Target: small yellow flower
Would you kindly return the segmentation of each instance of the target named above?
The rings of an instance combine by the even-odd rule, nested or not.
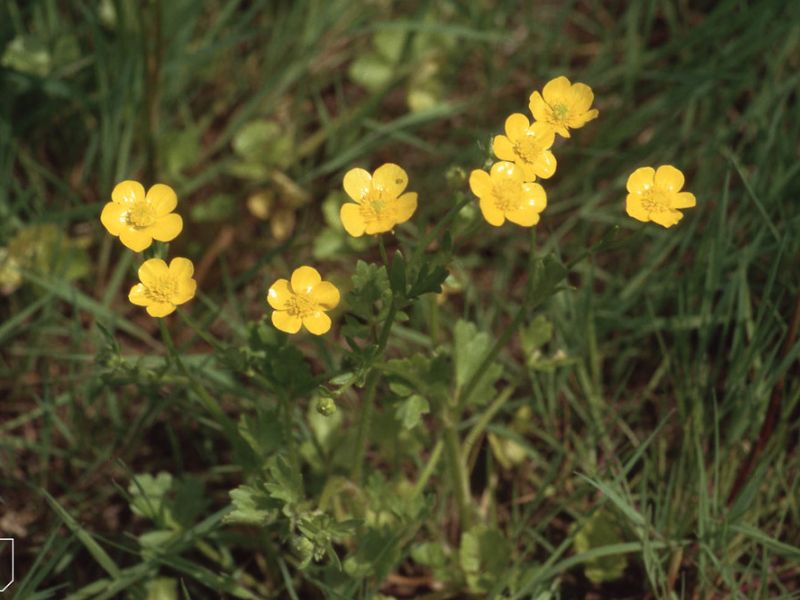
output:
[[[154,184],[146,194],[143,185],[137,181],[127,180],[116,185],[112,192],[112,201],[106,204],[101,215],[101,222],[112,236],[118,236],[124,245],[134,251],[139,252],[149,247],[154,239],[166,243],[176,238],[182,230],[183,222],[181,216],[172,212],[177,206],[177,196],[172,188],[163,184]]]
[[[642,222],[652,221],[666,228],[673,226],[681,220],[684,215],[678,209],[694,207],[696,203],[695,197],[692,193],[680,191],[684,184],[684,176],[681,171],[670,165],[662,165],[656,170],[651,167],[643,167],[635,170],[629,177],[627,181],[627,189],[629,193],[626,200],[626,212],[630,216]]]
[[[371,175],[365,169],[353,168],[345,174],[343,184],[344,190],[355,203],[345,203],[340,210],[341,221],[345,229],[351,236],[359,237],[365,234],[374,234],[391,231],[395,226],[410,219],[417,207],[417,194],[413,192],[403,193],[408,183],[408,175],[399,165],[388,163],[380,167]]]
[[[529,227],[539,223],[539,215],[547,206],[546,194],[542,186],[537,183],[526,182],[521,168],[510,162],[501,161],[494,164],[489,174],[482,170],[472,170],[469,181],[471,190],[480,200],[480,209],[487,222],[494,226],[501,226],[506,219],[519,225]]]
[[[515,113],[506,118],[505,127],[506,135],[499,135],[494,138],[492,147],[495,155],[501,160],[513,162],[521,168],[526,181],[533,181],[538,177],[546,179],[554,174],[557,166],[555,157],[549,149],[554,143],[555,133],[552,127],[544,123],[538,122],[530,123],[527,117],[519,113]]]
[[[173,313],[177,306],[191,300],[195,295],[197,283],[192,277],[194,270],[192,262],[186,258],[177,257],[172,259],[169,266],[161,259],[155,258],[146,260],[139,268],[138,275],[141,283],[134,285],[129,292],[129,299],[131,303],[140,306],[145,306],[148,314],[154,317],[163,317]]]
[[[331,319],[324,313],[335,308],[340,300],[340,293],[332,283],[322,280],[318,271],[310,266],[301,266],[293,271],[290,281],[282,278],[274,282],[267,292],[267,301],[274,310],[271,317],[273,323],[276,328],[290,334],[297,333],[303,325],[313,335],[322,335],[331,329]]]
[[[535,120],[552,126],[557,133],[566,139],[570,137],[569,129],[580,128],[589,121],[595,119],[599,114],[598,109],[590,109],[594,96],[590,87],[582,83],[571,84],[567,77],[561,76],[552,80],[545,85],[541,94],[536,90],[530,97],[529,107]]]

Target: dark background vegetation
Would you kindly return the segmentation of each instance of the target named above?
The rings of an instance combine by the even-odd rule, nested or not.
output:
[[[499,596],[518,598],[789,598],[800,593],[800,505],[798,455],[800,256],[800,4],[780,1],[440,1],[86,1],[9,0],[0,4],[0,403],[0,534],[17,538],[18,598],[369,597],[378,590],[397,597]],[[357,259],[379,260],[374,241],[353,246],[329,219],[346,169],[402,163],[420,200],[419,212],[397,238],[406,241],[440,217],[466,187],[456,171],[482,167],[508,113],[527,112],[528,95],[561,73],[592,86],[601,117],[557,144],[558,172],[545,185],[550,203],[535,234],[538,247],[569,262],[616,225],[633,240],[576,264],[569,276],[570,289],[555,296],[542,310],[554,333],[537,349],[514,337],[501,357],[513,396],[493,418],[474,455],[472,495],[509,554],[502,565],[480,555],[489,583],[472,581],[444,474],[435,472],[429,488],[432,508],[386,563],[339,583],[328,560],[301,570],[286,541],[268,531],[203,520],[224,510],[243,476],[229,445],[183,384],[155,376],[165,351],[155,322],[125,299],[138,260],[101,229],[98,216],[116,181],[167,182],[177,190],[186,227],[170,251],[195,261],[201,292],[190,307],[194,319],[234,348],[246,344],[250,325],[265,315],[264,289],[299,264],[314,264],[345,288]],[[482,226],[458,248],[444,304],[419,306],[393,336],[392,357],[449,344],[455,319],[468,318],[486,332],[498,332],[520,301],[530,236],[520,228]],[[674,229],[642,226],[624,215],[625,178],[637,167],[662,164],[680,167],[699,202]],[[164,472],[181,482],[172,509],[192,537],[155,560],[139,545],[154,523],[131,509],[131,475]],[[169,324],[194,374],[235,420],[261,401],[242,381],[229,382],[221,365],[204,361],[211,350],[178,318]],[[374,444],[369,471],[414,482],[431,449],[432,423],[426,421],[396,442],[411,454]],[[141,367],[141,379],[121,382],[106,377],[116,351]],[[356,394],[340,401],[338,434],[345,445],[360,406]],[[379,406],[375,442],[393,434],[392,411]],[[601,533],[576,546],[576,525],[592,519]],[[323,345],[304,336],[296,343],[307,357],[324,356]],[[450,558],[426,561],[420,546],[435,542]],[[272,212],[264,220],[248,199],[259,193]],[[465,433],[486,410],[480,406],[465,416]],[[343,561],[358,545],[352,539],[336,546]],[[346,474],[333,459],[326,475]]]

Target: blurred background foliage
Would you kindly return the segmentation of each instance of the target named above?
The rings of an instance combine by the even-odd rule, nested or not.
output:
[[[19,539],[17,598],[277,598],[462,597],[789,598],[800,591],[797,334],[800,290],[800,118],[800,7],[796,2],[727,0],[373,1],[9,0],[0,5],[0,532]],[[328,346],[305,337],[275,353],[274,333],[262,323],[265,287],[301,263],[319,264],[342,289],[388,286],[356,260],[379,260],[374,241],[348,238],[337,221],[343,171],[397,161],[408,171],[421,208],[398,239],[415,240],[466,190],[464,174],[489,160],[490,140],[510,112],[526,112],[529,93],[560,73],[593,86],[600,118],[555,147],[560,169],[545,185],[550,203],[536,232],[537,246],[570,262],[616,225],[624,244],[574,265],[568,283],[508,344],[493,380],[508,393],[498,409],[476,403],[458,424],[472,444],[470,488],[482,522],[460,532],[445,477],[437,466],[427,397],[390,385],[373,421],[370,467],[361,486],[344,478],[359,403],[357,394],[343,395],[333,416],[319,415],[316,398],[305,398],[296,406],[305,488],[275,453],[282,443],[275,409],[235,372],[267,356],[295,382],[333,366]],[[101,230],[98,215],[116,181],[129,178],[175,186],[186,227],[171,252],[194,259],[201,292],[191,306],[193,318],[230,344],[226,364],[177,320],[175,335],[192,375],[214,394],[237,425],[238,446],[198,407],[185,378],[164,373],[155,323],[125,301],[135,259]],[[432,391],[441,383],[437,351],[453,357],[462,343],[488,344],[522,299],[529,236],[518,228],[491,229],[468,207],[454,227],[463,235],[442,295],[419,303],[395,332],[390,350],[397,372],[428,374]],[[624,214],[625,179],[636,167],[668,163],[683,170],[699,204],[671,231],[639,226]],[[414,488],[427,464],[435,465],[424,493]],[[258,465],[267,465],[267,489],[249,477]],[[292,529],[275,528],[276,519],[292,520]]]

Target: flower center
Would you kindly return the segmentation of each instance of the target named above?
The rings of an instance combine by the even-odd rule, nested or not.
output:
[[[565,120],[568,114],[569,110],[567,106],[563,103],[559,103],[552,106],[552,110],[553,116],[555,120],[561,122]]]
[[[510,180],[502,180],[493,184],[493,194],[495,206],[504,213],[511,212],[519,209],[521,203],[522,193],[521,185],[518,181]]]
[[[288,301],[286,311],[292,316],[303,318],[308,316],[317,311],[317,306],[308,295],[295,293]]]
[[[373,188],[365,197],[360,205],[360,211],[362,216],[366,222],[370,222],[390,220],[392,215],[392,209],[391,204],[384,196],[383,190]]]
[[[515,154],[528,163],[534,163],[541,154],[543,150],[542,145],[535,135],[527,134],[526,136],[515,143],[513,147]]]
[[[644,209],[649,212],[664,212],[670,209],[669,195],[659,190],[651,188],[642,194],[641,204]]]
[[[128,225],[138,229],[141,229],[152,226],[156,220],[155,210],[151,204],[147,202],[136,202],[128,212],[127,215],[127,221]]]
[[[155,285],[147,288],[146,293],[148,298],[155,302],[162,303],[171,303],[171,298],[173,298],[177,292],[177,281],[171,277],[167,276],[164,276],[157,279]]]

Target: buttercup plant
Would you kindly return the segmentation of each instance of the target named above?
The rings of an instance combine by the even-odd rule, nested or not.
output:
[[[142,184],[136,181],[126,180],[116,185],[112,192],[112,201],[106,204],[101,215],[101,222],[110,234],[119,238],[124,245],[135,252],[140,252],[150,247],[154,239],[163,242],[173,241],[182,232],[183,222],[181,216],[173,212],[177,205],[177,196],[172,188],[164,184],[155,184],[146,193]]]
[[[470,462],[475,442],[489,424],[488,419],[512,396],[513,388],[495,389],[503,380],[498,354],[545,300],[557,293],[568,271],[554,255],[539,257],[532,228],[528,275],[521,306],[495,337],[463,318],[454,325],[451,345],[398,358],[390,356],[394,326],[425,305],[434,318],[447,299],[440,295],[461,232],[454,224],[464,208],[475,201],[464,192],[469,187],[488,226],[501,227],[507,221],[527,229],[539,224],[549,204],[541,182],[554,176],[558,165],[553,149],[557,136],[565,137],[598,116],[590,86],[557,77],[529,97],[534,120],[515,112],[505,119],[504,132],[494,137],[491,146],[497,161],[485,169],[473,169],[466,182],[463,171],[453,172],[456,200],[430,231],[420,231],[410,245],[405,232],[387,240],[396,246],[390,260],[383,234],[412,219],[418,204],[417,193],[407,191],[409,176],[401,166],[387,162],[371,172],[354,166],[345,173],[341,184],[349,199],[338,208],[343,228],[352,237],[376,236],[381,262],[374,264],[355,258],[351,260],[352,283],[345,296],[313,266],[301,265],[287,278],[277,278],[266,290],[264,319],[255,324],[248,347],[233,350],[180,313],[195,333],[225,357],[224,365],[276,399],[271,413],[259,406],[256,416],[243,416],[237,428],[216,399],[192,378],[162,319],[159,323],[169,354],[205,407],[239,449],[246,443],[259,467],[246,470],[246,481],[230,492],[231,505],[224,521],[269,528],[289,542],[301,571],[324,559],[337,566],[340,560],[333,540],[357,549],[344,563],[344,570],[354,577],[353,557],[365,551],[353,534],[353,526],[377,536],[381,522],[368,512],[365,516],[353,498],[367,497],[379,503],[384,495],[400,494],[393,518],[401,537],[409,535],[425,506],[421,493],[443,454],[465,544],[482,543],[483,520],[470,490]],[[412,432],[426,417],[436,421],[441,437],[414,487],[373,496],[376,480],[362,481],[372,446],[370,436],[377,405],[392,405],[398,429]],[[153,242],[173,240],[182,229],[175,192],[159,183],[147,192],[135,181],[118,183],[100,218],[104,226],[130,248],[140,252]],[[672,166],[638,168],[628,179],[627,213],[637,219],[672,227],[683,215],[677,210],[695,205],[694,195],[682,191],[683,175]],[[168,316],[197,293],[192,261],[174,257],[169,264],[157,256],[144,261],[138,269],[139,282],[130,289],[129,300],[157,318]],[[354,426],[342,425],[328,434],[336,442],[316,441],[314,447],[298,447],[296,404],[307,397],[318,419],[342,419],[345,412]],[[349,471],[348,485],[340,483],[345,475],[325,481],[316,510],[311,508],[303,475],[320,467],[320,457],[326,452],[337,455],[340,470]],[[323,351],[328,370],[312,378],[300,338],[277,334],[298,334],[304,328]],[[494,582],[492,572],[461,565],[459,574],[472,594],[485,593]],[[474,429],[465,435],[458,426],[471,410],[492,403]],[[262,438],[272,422],[280,426],[279,440],[269,445]],[[343,324],[334,328],[330,312],[342,308]],[[492,448],[496,453],[507,447],[493,437]],[[430,340],[438,341],[434,323]],[[470,226],[486,227],[478,218]],[[542,327],[541,317],[529,326]],[[337,410],[340,401],[348,410]]]

